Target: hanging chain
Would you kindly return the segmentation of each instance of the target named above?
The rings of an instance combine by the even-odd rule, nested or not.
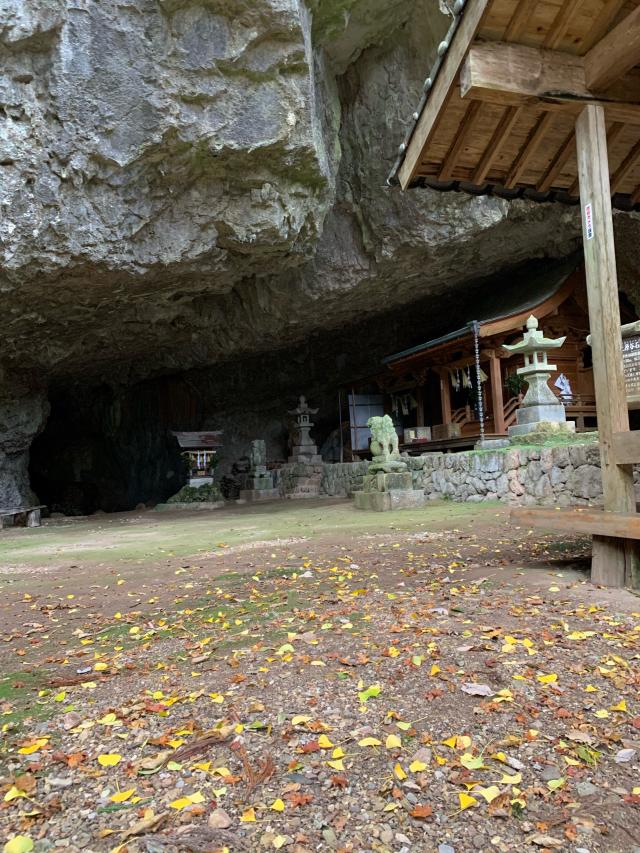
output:
[[[479,337],[479,323],[473,320],[474,348],[475,356],[478,414],[480,425],[480,445],[484,445],[485,434],[484,413],[483,396],[481,376]]]

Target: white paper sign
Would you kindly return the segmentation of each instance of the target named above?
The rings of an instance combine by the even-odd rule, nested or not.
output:
[[[587,203],[584,208],[585,226],[585,231],[586,239],[589,240],[593,239],[594,235],[593,218],[593,212],[592,203]]]

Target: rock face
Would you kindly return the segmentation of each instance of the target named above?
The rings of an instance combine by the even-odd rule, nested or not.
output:
[[[576,209],[422,191],[405,194],[386,186],[386,178],[437,44],[448,25],[446,4],[431,0],[127,0],[0,0],[0,363],[9,378],[25,370],[66,393],[73,383],[110,385],[114,396],[147,377],[212,366],[303,343],[311,336],[348,326],[419,300],[438,300],[443,292],[461,296],[471,280],[534,258],[565,256],[576,248],[580,230]],[[635,224],[625,228],[633,241]]]
[[[24,387],[21,392],[9,397],[0,395],[0,508],[8,509],[35,504],[36,498],[31,491],[29,479],[29,450],[33,440],[43,427],[49,412],[49,404],[45,395]]]

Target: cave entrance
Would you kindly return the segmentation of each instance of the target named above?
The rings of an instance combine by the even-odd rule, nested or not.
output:
[[[187,482],[188,472],[178,442],[169,427],[176,424],[189,426],[193,413],[192,399],[184,400],[174,387],[173,399],[167,399],[169,385],[161,380],[132,388],[119,393],[106,386],[52,393],[50,416],[45,428],[32,444],[29,469],[32,488],[51,512],[74,516],[91,514],[97,511],[112,512],[133,510],[141,504],[154,505],[167,499]]]

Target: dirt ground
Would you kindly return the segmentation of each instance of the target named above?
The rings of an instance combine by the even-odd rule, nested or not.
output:
[[[588,541],[562,539],[511,526],[503,506],[443,504],[391,514],[359,513],[346,501],[312,501],[199,513],[141,513],[48,523],[40,529],[0,532],[0,841],[9,853],[79,850],[160,853],[179,851],[426,851],[640,851],[640,600],[632,593],[595,588],[588,580]]]

